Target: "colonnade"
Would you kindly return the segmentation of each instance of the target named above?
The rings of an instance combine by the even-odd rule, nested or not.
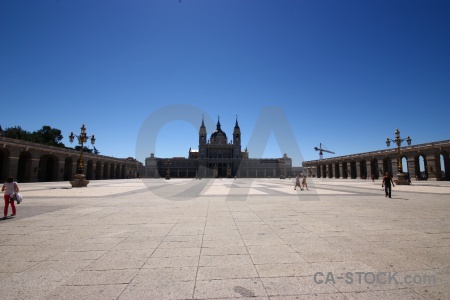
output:
[[[324,159],[303,162],[303,173],[308,177],[327,178],[364,179],[373,177],[376,179],[383,176],[387,170],[392,174],[397,174],[398,156],[397,149],[388,149],[376,151]],[[403,147],[400,148],[403,168],[403,172],[408,173],[411,179],[444,180],[450,180],[450,160],[449,156],[450,150],[450,140],[442,141]]]
[[[68,181],[73,180],[79,161],[80,152],[70,148],[55,147],[2,137],[0,137],[0,180],[5,180],[7,176],[12,176],[19,182],[56,181]],[[84,173],[87,180],[130,178],[138,176],[138,162],[132,158],[121,159],[112,157],[87,153],[83,153]]]

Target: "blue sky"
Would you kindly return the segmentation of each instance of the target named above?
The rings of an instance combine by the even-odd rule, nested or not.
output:
[[[149,0],[136,1],[60,0],[49,1],[2,0],[0,4],[0,101],[2,105],[1,128],[19,126],[31,132],[47,125],[63,130],[65,146],[70,146],[68,139],[71,131],[78,133],[82,123],[86,125],[88,134],[94,133],[97,139],[96,147],[102,154],[117,157],[136,156],[136,147],[139,131],[149,116],[168,106],[181,107],[186,104],[202,111],[216,123],[219,114],[223,130],[230,136],[238,114],[243,147],[247,146],[261,112],[266,107],[282,108],[303,157],[293,157],[297,166],[303,160],[318,159],[319,155],[313,148],[321,143],[338,155],[386,149],[386,137],[394,138],[395,128],[399,128],[403,137],[410,135],[414,144],[449,139],[450,85],[450,1],[382,1],[220,0]],[[159,132],[154,151],[160,157],[186,156],[189,148],[197,149],[200,118],[197,126],[174,120],[164,125]],[[275,136],[270,136],[263,157],[280,157],[282,153]],[[215,128],[211,126],[206,129],[210,135]]]

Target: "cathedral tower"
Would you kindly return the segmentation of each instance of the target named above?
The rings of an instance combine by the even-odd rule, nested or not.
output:
[[[200,127],[199,134],[199,159],[206,158],[206,143],[207,133],[206,128],[204,124],[204,117],[202,117],[202,123]]]
[[[234,144],[233,158],[241,158],[241,133],[240,128],[238,124],[238,119],[236,115],[236,121],[235,126],[233,132],[233,146]]]

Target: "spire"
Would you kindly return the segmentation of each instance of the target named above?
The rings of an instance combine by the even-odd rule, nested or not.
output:
[[[207,132],[204,122],[204,115],[202,115],[202,123],[200,127],[199,134],[199,138],[200,144],[205,143],[206,141],[206,136]]]
[[[201,128],[205,128],[204,121],[204,114],[202,114],[202,121]]]
[[[218,116],[218,119],[216,127],[218,127],[216,129],[217,131],[221,131],[220,116]]]
[[[235,129],[239,129],[238,120],[238,115],[236,115],[236,121],[234,129],[235,127]]]

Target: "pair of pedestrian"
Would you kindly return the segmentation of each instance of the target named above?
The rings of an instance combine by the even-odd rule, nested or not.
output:
[[[304,190],[306,188],[308,191],[308,188],[306,180],[306,176],[304,176],[302,180],[301,185],[300,184],[300,174],[296,174],[295,182],[295,186],[294,189],[295,191],[297,186],[298,188],[299,186],[300,190]]]
[[[9,204],[11,204],[12,212],[11,216],[14,217],[16,214],[16,208],[14,202],[15,201],[10,201],[13,194],[19,192],[19,188],[18,183],[14,181],[13,177],[8,177],[6,181],[3,185],[1,191],[4,192],[4,215],[3,219],[6,219],[7,217],[8,212]]]
[[[391,183],[393,188],[395,185],[389,172],[386,172],[386,174],[383,178],[382,183],[382,187],[386,188],[385,189],[385,197],[387,197],[391,198]]]

